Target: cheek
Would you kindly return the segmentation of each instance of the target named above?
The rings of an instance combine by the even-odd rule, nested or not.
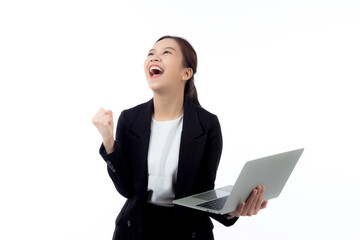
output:
[[[165,73],[167,69],[167,73],[173,76],[176,76],[180,74],[180,72],[179,74],[181,67],[180,69],[180,65],[177,62],[173,61],[167,63]]]
[[[144,65],[144,73],[146,74],[148,70],[147,67],[148,62],[149,61],[145,60]]]
[[[147,65],[147,60],[145,60],[143,66],[145,70]]]

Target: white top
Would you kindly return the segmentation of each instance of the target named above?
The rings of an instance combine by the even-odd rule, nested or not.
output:
[[[179,118],[174,120],[164,121],[157,121],[152,118],[151,127],[151,131],[148,154],[148,201],[155,204],[165,206],[175,206],[172,202],[175,197],[175,188],[179,155],[180,142],[183,123],[183,115]]]

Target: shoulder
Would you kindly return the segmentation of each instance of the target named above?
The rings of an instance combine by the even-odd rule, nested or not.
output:
[[[217,119],[217,115],[216,115],[213,113],[201,107],[197,106],[196,107],[198,114],[199,118],[203,120],[207,120],[214,121],[212,120]]]
[[[213,113],[202,107],[196,105],[192,103],[189,104],[191,104],[193,108],[195,108],[200,122],[204,129],[208,129],[212,127],[220,127],[219,119],[218,119],[217,115]]]
[[[152,106],[152,99],[149,100],[149,101],[142,103],[139,104],[133,107],[125,109],[122,111],[120,116],[122,115],[126,116],[126,117],[128,120],[135,119],[139,113]]]
[[[137,105],[133,107],[122,110],[118,119],[118,128],[120,127],[124,129],[129,129],[138,119],[140,115],[142,120],[144,117],[148,115],[151,116],[151,112],[153,107],[152,101],[154,101],[152,99],[148,101]]]

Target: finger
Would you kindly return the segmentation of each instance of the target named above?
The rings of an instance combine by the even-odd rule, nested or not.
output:
[[[113,114],[111,110],[108,110],[104,112],[106,117],[108,117],[109,120],[110,118],[110,124],[107,125],[111,125],[111,124],[113,120]]]
[[[111,117],[108,115],[103,115],[99,116],[97,120],[99,120],[97,121],[103,125],[110,125],[108,124],[112,122],[112,117]]]
[[[246,202],[242,202],[240,203],[239,204],[236,212],[236,216],[238,217],[241,216],[244,211],[245,203]]]
[[[92,121],[95,125],[95,121],[96,123],[98,119],[101,114],[104,110],[103,108],[100,108],[93,117],[92,120]]]
[[[239,203],[237,208],[236,210],[229,213],[227,214],[229,215],[238,217],[240,216],[244,206],[245,206],[245,202],[241,202],[243,203]]]
[[[263,209],[267,207],[268,201],[269,200],[267,200],[263,201],[263,203],[261,205],[261,209]]]
[[[242,216],[248,216],[249,214],[250,209],[252,206],[253,202],[257,195],[258,191],[257,189],[254,189],[252,193],[248,199],[245,204],[244,209],[242,213]]]
[[[258,186],[256,187],[257,193],[251,205],[250,207],[249,205],[249,209],[248,211],[247,216],[253,216],[251,215],[257,214],[257,205],[259,201],[261,195],[262,187],[263,186]]]
[[[100,108],[97,113],[97,115],[101,114],[105,112],[105,109],[104,108]]]
[[[262,185],[261,190],[259,194],[259,198],[258,196],[257,202],[255,208],[255,212],[253,213],[257,214],[261,208],[262,201],[265,189],[264,185],[263,187]]]
[[[238,213],[239,213],[237,217],[243,216],[245,215],[243,215],[245,211],[245,207],[246,203],[244,202],[240,203],[239,206],[240,208]]]
[[[257,204],[259,200],[260,196],[260,192],[258,189],[257,192],[256,196],[249,207],[248,211],[247,216],[251,216],[255,214],[256,214],[256,210]]]
[[[110,115],[112,118],[112,111],[111,110],[107,110],[103,112],[107,115]]]

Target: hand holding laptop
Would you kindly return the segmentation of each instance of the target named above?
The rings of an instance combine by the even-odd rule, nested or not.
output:
[[[227,215],[236,217],[245,216],[250,216],[255,215],[262,209],[266,208],[268,201],[268,200],[263,201],[263,197],[265,188],[265,186],[257,186],[257,188],[253,190],[251,195],[249,197],[246,202],[240,202],[236,210],[227,214]]]
[[[199,210],[218,214],[234,216],[250,216],[256,214],[267,205],[267,200],[278,197],[280,194],[304,149],[302,148],[257,159],[246,162],[234,185],[230,185],[190,196],[174,200],[173,203],[182,206],[188,207]],[[266,191],[264,186],[266,184]]]

